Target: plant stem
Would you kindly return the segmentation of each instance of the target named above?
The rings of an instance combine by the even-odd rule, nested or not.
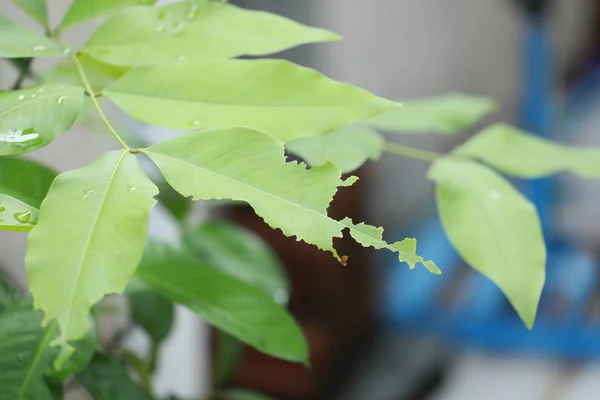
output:
[[[115,138],[125,149],[129,151],[131,150],[127,144],[123,140],[113,127],[103,112],[99,103],[96,98],[97,96],[93,90],[85,73],[82,65],[78,58],[78,54],[72,56],[72,60],[74,63],[81,79],[85,89],[89,95],[89,97],[93,104],[101,119],[104,123],[110,132]]]
[[[385,142],[384,146],[384,150],[391,153],[422,161],[433,162],[440,158],[444,156],[444,154],[429,151],[415,148],[391,142]]]
[[[125,360],[136,372],[141,381],[142,385],[147,392],[149,396],[153,397],[152,373],[149,368],[147,364],[139,357],[135,354],[129,351],[124,351],[123,356]]]

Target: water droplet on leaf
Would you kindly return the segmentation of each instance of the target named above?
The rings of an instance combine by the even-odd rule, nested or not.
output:
[[[82,200],[87,200],[90,195],[95,191],[93,190],[84,190],[84,195],[82,196]]]
[[[201,123],[202,122],[198,119],[193,119],[195,120],[189,122],[190,126],[192,126],[196,127],[200,125]]]
[[[46,47],[43,45],[37,45],[32,48],[33,51],[42,51],[46,50]]]
[[[501,199],[501,195],[498,191],[494,190],[491,190],[490,193],[490,197],[495,200],[499,200]]]
[[[59,96],[61,97],[57,98],[57,103],[60,105],[62,105],[66,99],[66,97],[64,96]]]
[[[23,143],[31,141],[39,138],[39,134],[34,131],[30,133],[24,134],[24,131],[21,129],[17,130],[10,130],[4,133],[0,132],[0,142],[9,143]]]
[[[161,25],[157,26],[156,30],[157,32],[161,32],[164,31],[165,28],[164,25]]]
[[[127,188],[128,190],[132,192],[137,190],[137,188],[129,184],[128,183]]]
[[[5,211],[5,207],[2,205],[0,205],[0,212],[1,212]]]
[[[13,214],[13,215],[15,219],[16,220],[21,223],[26,223],[30,220],[31,214],[32,213],[28,211],[26,212],[20,212]]]
[[[27,97],[24,95],[19,95],[18,99],[21,100],[23,100]]]

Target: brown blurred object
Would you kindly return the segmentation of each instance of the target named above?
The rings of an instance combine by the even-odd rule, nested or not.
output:
[[[320,250],[314,246],[285,237],[280,230],[273,230],[249,207],[230,207],[226,213],[229,219],[256,232],[272,246],[286,267],[293,287],[289,307],[303,328],[309,342],[312,369],[272,358],[249,348],[245,350],[244,357],[231,385],[254,389],[279,399],[294,400],[331,399],[335,390],[352,367],[361,349],[368,342],[372,328],[372,282],[362,248],[347,236],[334,242],[339,254],[349,256],[347,266],[343,266],[334,259],[331,254]],[[360,218],[362,191],[360,182],[349,188],[340,188],[329,210],[329,215],[338,220],[348,215],[355,219]]]

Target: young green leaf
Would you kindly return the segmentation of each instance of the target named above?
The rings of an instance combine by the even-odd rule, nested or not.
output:
[[[98,93],[123,75],[129,68],[110,65],[97,60],[87,55],[81,54],[78,58],[84,69],[88,80],[95,93]],[[37,78],[45,83],[66,84],[77,86],[82,86],[81,79],[73,62],[69,61],[42,72]]]
[[[0,155],[15,155],[33,151],[47,145],[59,135],[64,132],[74,123],[83,102],[83,89],[78,87],[51,85],[43,85],[22,90],[8,92],[0,94]]]
[[[243,55],[264,55],[277,52],[300,44],[338,40],[339,36],[326,30],[309,27],[270,13],[246,10],[231,5],[209,0],[192,0],[156,8],[134,7],[114,15],[98,29],[84,46],[83,51],[102,61],[118,65],[133,65],[198,58],[231,58]],[[91,0],[80,0],[81,4]]]
[[[458,155],[471,157],[482,161],[509,175],[526,178],[535,178],[566,171],[570,171],[584,178],[600,178],[600,149],[577,148],[564,146],[554,142],[528,134],[514,127],[504,124],[496,124],[482,131],[454,151]]]
[[[129,302],[131,317],[137,324],[141,326],[155,343],[160,343],[167,337],[171,329],[174,318],[174,303],[158,293],[145,283],[140,281],[133,281],[127,288],[126,292]]]
[[[20,25],[5,17],[0,17],[0,36],[2,39],[0,42],[0,58],[48,57],[62,57],[66,56],[64,50],[60,44],[35,31]]]
[[[503,178],[491,170],[473,161],[450,158],[444,158],[434,163],[430,170],[429,175],[436,183],[437,205],[443,227],[450,241],[465,261],[499,286],[527,326],[532,328],[545,278],[546,249],[537,212],[532,204],[517,191]]]
[[[120,363],[105,356],[97,353],[86,369],[76,375],[76,379],[94,400],[150,400],[149,396],[131,380],[125,369]]]
[[[29,236],[26,264],[30,287],[36,307],[45,311],[45,322],[57,320],[60,330],[60,336],[55,342],[62,346],[61,360],[69,354],[68,341],[82,338],[89,326],[86,318],[91,307],[106,294],[122,292],[132,277],[141,257],[146,240],[149,212],[155,203],[156,188],[143,172],[134,156],[126,151],[114,151],[105,154],[88,166],[61,174],[54,182],[47,197],[42,204],[39,222]],[[54,282],[62,282],[58,286]]]
[[[137,276],[151,286],[157,291],[170,299],[186,306],[200,315],[207,322],[270,355],[291,361],[308,362],[308,348],[302,332],[294,320],[287,311],[276,303],[264,292],[234,277],[202,263],[184,250],[177,250],[161,243],[151,243],[137,272]]]
[[[65,28],[70,27],[90,19],[97,18],[120,9],[132,6],[141,5],[153,5],[157,0],[74,0],[64,17],[60,28]]]
[[[17,4],[20,7],[34,18],[40,23],[44,26],[47,26],[47,8],[45,0],[13,0],[13,3]]]
[[[0,230],[5,230],[21,232],[30,231],[35,225],[38,219],[38,209],[10,196],[0,193]]]
[[[61,371],[53,371],[52,364],[57,355],[57,349],[50,347],[50,342],[58,333],[56,324],[52,323],[42,328],[43,313],[32,309],[30,301],[26,300],[19,300],[7,309],[0,319],[0,370],[4,372],[0,376],[0,400],[39,400],[54,399],[52,392],[43,378],[46,374],[55,379],[63,379],[80,370],[90,361],[96,347],[96,329],[91,329],[85,339],[74,344],[77,350],[75,354]]]
[[[496,110],[498,104],[492,99],[461,94],[450,94],[441,97],[408,101],[403,103],[402,107],[384,113],[368,121],[372,126],[386,131],[393,132],[416,134],[431,133],[452,134],[459,134],[476,123],[486,115]]]
[[[45,166],[34,161],[26,159],[14,157],[0,157],[0,193],[10,196],[38,209],[46,196],[51,185],[57,174]]]
[[[413,246],[390,245],[383,241],[379,229],[361,225],[355,225],[351,222],[333,220],[327,216],[327,209],[338,187],[352,184],[356,178],[351,178],[344,182],[340,180],[341,171],[330,163],[307,170],[305,164],[287,163],[284,156],[283,143],[262,133],[243,128],[194,132],[171,139],[143,150],[157,165],[170,185],[184,196],[191,196],[195,199],[230,199],[248,202],[271,227],[280,228],[286,236],[294,236],[327,251],[331,251],[337,259],[341,260],[334,249],[332,241],[333,237],[342,237],[342,231],[347,228],[355,239],[366,241],[371,245],[383,247],[398,253],[401,261],[421,261],[420,257],[416,256]]]
[[[258,130],[284,141],[326,134],[351,122],[370,117],[394,107],[395,103],[376,96],[350,85],[333,81],[313,70],[298,66],[283,60],[206,60],[191,62],[175,62],[140,66],[131,70],[105,90],[105,94],[127,113],[144,122],[174,129],[188,130],[208,127],[221,128],[242,126]]]
[[[241,227],[222,222],[208,222],[193,231],[186,233],[184,240],[191,250],[205,263],[214,267],[264,291],[279,303],[286,303],[289,296],[289,283],[284,269],[274,253],[262,239],[255,234]]]
[[[304,138],[291,142],[286,145],[287,150],[291,153],[299,156],[310,165],[322,165],[328,160],[331,162],[345,173],[352,172],[360,167],[369,160],[378,160],[383,150],[384,139],[379,134],[363,124],[353,124],[342,128],[324,136],[311,138]]]

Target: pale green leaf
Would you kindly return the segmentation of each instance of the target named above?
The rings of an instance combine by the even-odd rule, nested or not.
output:
[[[169,128],[187,130],[207,127],[220,128],[243,126],[261,131],[284,141],[325,134],[349,123],[375,115],[395,106],[393,102],[383,99],[350,85],[333,81],[313,70],[298,66],[283,60],[206,60],[191,62],[179,62],[140,66],[131,70],[105,90],[105,94],[127,113],[144,122]]]
[[[149,212],[155,202],[156,188],[143,172],[134,156],[126,151],[114,151],[105,154],[88,166],[61,174],[54,182],[41,208],[39,222],[29,235],[26,265],[31,291],[34,297],[36,307],[45,311],[45,322],[57,320],[60,330],[60,337],[55,342],[62,345],[64,350],[61,359],[68,355],[68,341],[82,338],[89,327],[86,317],[91,307],[106,294],[122,292],[132,277],[141,257],[146,240]]]
[[[13,0],[13,3],[15,3],[39,22],[45,26],[48,24],[47,19],[47,8],[45,0]]]
[[[302,332],[294,320],[285,309],[276,303],[263,291],[201,262],[183,250],[177,250],[160,243],[152,243],[137,272],[138,277],[168,298],[184,305],[197,313],[207,322],[266,353],[290,361],[308,362],[308,348]]]
[[[5,17],[0,17],[0,36],[2,39],[0,42],[0,58],[49,57],[62,57],[66,56],[64,50],[60,44],[35,31],[20,25]]]
[[[497,109],[497,103],[492,99],[461,94],[450,94],[444,96],[426,99],[422,99],[403,102],[403,106],[380,115],[368,121],[373,126],[391,132],[415,134],[429,133],[458,134],[478,122],[481,118]]]
[[[153,5],[157,0],[74,0],[70,7],[66,13],[61,24],[62,29],[72,26],[90,19],[97,18],[120,9],[127,7],[139,5]]]
[[[428,175],[436,182],[436,190],[438,209],[443,227],[450,241],[465,261],[471,266],[493,281],[505,294],[527,326],[532,328],[545,277],[546,249],[537,212],[532,204],[503,178],[488,168],[472,161],[450,158],[444,158],[434,163]]]
[[[51,185],[57,174],[45,166],[32,160],[14,157],[0,157],[0,193],[13,197],[33,207],[39,209],[43,200],[46,196]]]
[[[42,327],[43,313],[32,309],[30,301],[26,300],[19,300],[6,310],[0,319],[0,385],[0,400],[39,400],[54,399],[52,392],[44,379],[44,375],[49,375],[56,379],[63,379],[80,370],[89,362],[96,348],[96,333],[95,328],[90,331],[84,340],[73,344],[77,350],[62,371],[53,371],[52,364],[59,350],[50,346],[51,339],[58,334],[56,323],[51,323],[46,327]]]
[[[125,369],[120,363],[105,356],[97,353],[88,367],[81,372],[77,374],[76,378],[79,383],[91,396],[95,400],[149,400],[149,396],[131,380]]]
[[[528,134],[512,126],[503,124],[497,124],[482,131],[454,151],[458,155],[476,158],[494,167],[504,173],[518,177],[535,178],[566,171],[570,171],[584,178],[600,178],[600,149],[570,147]]]
[[[74,123],[83,102],[83,89],[71,86],[41,85],[22,90],[8,92],[0,94],[0,155],[15,155],[33,151],[47,145],[59,135],[64,132]]]
[[[369,231],[348,221],[337,221],[327,217],[327,209],[338,187],[351,185],[357,179],[351,178],[344,182],[340,180],[341,172],[331,162],[307,170],[305,164],[289,163],[285,161],[283,143],[262,133],[244,128],[233,128],[225,130],[211,130],[194,132],[171,139],[143,150],[157,165],[170,185],[185,196],[191,196],[195,199],[230,199],[248,202],[270,227],[280,228],[286,236],[295,236],[299,239],[333,253],[339,261],[343,259],[334,250],[332,241],[334,237],[342,237],[342,230],[349,228],[355,239],[399,253],[400,259],[409,263],[422,261],[410,246],[389,245],[381,239],[380,231]]]
[[[384,139],[378,134],[365,125],[359,124],[352,124],[324,136],[311,138],[304,138],[289,143],[285,146],[289,152],[299,156],[310,165],[323,165],[327,160],[335,165],[345,173],[351,172],[357,169],[369,160],[378,160],[383,150]]]
[[[243,55],[263,55],[273,53],[305,43],[324,42],[340,39],[337,35],[325,30],[309,27],[270,13],[246,10],[231,5],[209,0],[194,0],[156,8],[138,7],[128,9],[113,16],[100,27],[84,46],[83,51],[103,61],[118,65],[130,65],[198,58],[231,58]],[[89,0],[80,0],[80,4]]]
[[[236,277],[243,281],[263,290],[275,300],[280,303],[286,303],[289,296],[289,283],[283,267],[275,254],[262,239],[252,232],[241,227],[222,222],[207,222],[184,236],[184,240],[196,255],[207,264],[217,268],[224,272]]]
[[[123,75],[129,69],[127,68],[106,64],[87,55],[83,54],[78,57],[94,92],[98,93]],[[69,61],[42,72],[38,77],[43,83],[68,84],[75,86],[82,86],[81,79],[73,62]]]
[[[22,232],[29,231],[34,227],[38,219],[38,209],[19,200],[13,197],[0,193],[0,230],[5,230]]]
[[[231,389],[219,393],[218,399],[223,400],[273,400],[273,398],[267,396],[259,393],[247,390],[235,389]]]
[[[128,287],[126,292],[129,302],[130,313],[133,320],[149,335],[153,342],[158,343],[164,340],[170,332],[174,318],[174,304],[169,300],[154,290],[148,285],[140,281],[134,281]]]

